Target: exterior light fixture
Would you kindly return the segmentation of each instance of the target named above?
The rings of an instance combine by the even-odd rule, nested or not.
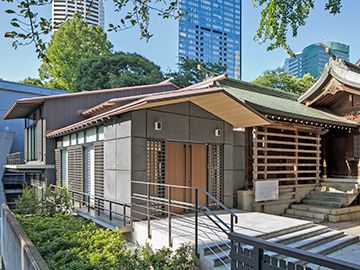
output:
[[[216,137],[220,137],[221,135],[221,129],[216,128],[215,131],[215,135]]]
[[[155,124],[155,130],[159,130],[158,131],[162,130],[163,127],[162,122],[158,121],[156,121]]]

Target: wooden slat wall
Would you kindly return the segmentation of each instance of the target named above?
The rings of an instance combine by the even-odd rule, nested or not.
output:
[[[83,192],[84,192],[84,174],[83,170],[84,166],[83,147],[81,146],[76,146],[72,147],[68,147],[68,181],[69,189],[72,189],[76,191]]]
[[[55,162],[56,178],[56,183],[61,182],[61,169],[62,171],[61,164],[61,150],[59,149],[55,149]]]
[[[38,161],[42,161],[43,159],[43,144],[42,146],[43,138],[43,119],[42,121],[41,119],[37,121],[37,145],[38,149],[37,149],[38,154],[37,159]]]
[[[288,125],[280,123],[276,123],[270,126],[257,127],[253,129],[252,143],[253,161],[253,181],[275,180],[279,181],[279,190],[283,197],[288,201],[297,201],[297,186],[313,186],[319,183],[320,177],[320,163],[321,159],[320,142],[320,130],[316,128],[310,128],[306,126],[302,126]]]
[[[95,196],[105,197],[104,196],[104,146],[103,142],[99,142],[94,144],[94,148],[95,162],[94,167],[95,165]]]

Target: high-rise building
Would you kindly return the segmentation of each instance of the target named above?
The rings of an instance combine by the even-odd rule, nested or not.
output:
[[[53,29],[56,29],[58,27],[57,24],[60,24],[68,18],[70,18],[76,13],[80,14],[82,18],[90,24],[102,26],[104,29],[104,8],[102,0],[52,0],[52,13]]]
[[[326,53],[325,48],[327,47],[337,56],[345,60],[349,60],[349,54],[350,50],[349,46],[341,43],[335,42],[324,42],[312,44],[304,48],[302,52],[296,53],[294,58],[287,58],[284,65],[285,71],[293,74],[297,78],[302,78],[304,74],[310,73],[314,78],[320,77],[325,65],[328,61],[330,56]]]
[[[241,79],[241,0],[180,0],[180,11],[186,14],[179,20],[179,58],[186,57],[206,62],[208,61],[221,64],[227,66],[227,72],[229,76],[237,79]]]

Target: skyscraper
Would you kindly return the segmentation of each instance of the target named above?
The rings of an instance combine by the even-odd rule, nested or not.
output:
[[[56,29],[58,27],[54,23],[62,23],[65,19],[70,18],[76,13],[80,14],[82,18],[90,24],[97,25],[101,25],[104,29],[104,8],[102,0],[53,0],[52,5],[52,9],[53,29]]]
[[[349,46],[341,43],[335,42],[324,42],[312,44],[304,48],[302,52],[296,53],[296,57],[292,58],[287,58],[284,65],[285,71],[293,74],[297,78],[302,78],[304,74],[309,73],[315,78],[320,77],[325,64],[328,62],[330,56],[325,52],[325,48],[327,47],[337,56],[345,60],[349,60]]]
[[[227,72],[230,77],[241,79],[241,0],[180,0],[180,11],[186,14],[179,21],[179,58],[183,57],[187,57],[205,62],[208,61],[215,63],[219,63],[227,66]]]

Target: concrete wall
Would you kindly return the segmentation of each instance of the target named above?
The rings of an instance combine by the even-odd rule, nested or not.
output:
[[[130,114],[125,114],[110,122],[106,123],[104,129],[104,197],[122,202],[130,203],[130,199],[131,191],[130,192],[131,184],[130,182],[131,178],[131,123]]]
[[[46,263],[19,223],[15,218],[13,214],[9,209],[7,205],[3,204],[2,209],[1,240],[1,255],[3,263],[3,268],[7,270],[18,270],[16,269],[29,270],[36,269],[47,270],[49,269]]]
[[[135,111],[131,113],[131,177],[133,180],[146,181],[146,143],[147,139],[154,139],[198,143],[217,143],[224,144],[224,201],[226,206],[233,207],[235,201],[237,188],[238,184],[234,184],[234,174],[241,177],[234,169],[233,132],[232,126],[212,114],[189,102],[163,106],[139,111]],[[154,125],[156,121],[161,121],[163,126],[162,130],[155,130]],[[221,129],[222,133],[220,137],[215,136],[215,128]]]
[[[234,192],[234,196],[236,199],[234,205],[237,205],[237,197],[236,193],[238,189],[244,188],[245,180],[245,132],[241,131],[233,131],[233,162]]]

